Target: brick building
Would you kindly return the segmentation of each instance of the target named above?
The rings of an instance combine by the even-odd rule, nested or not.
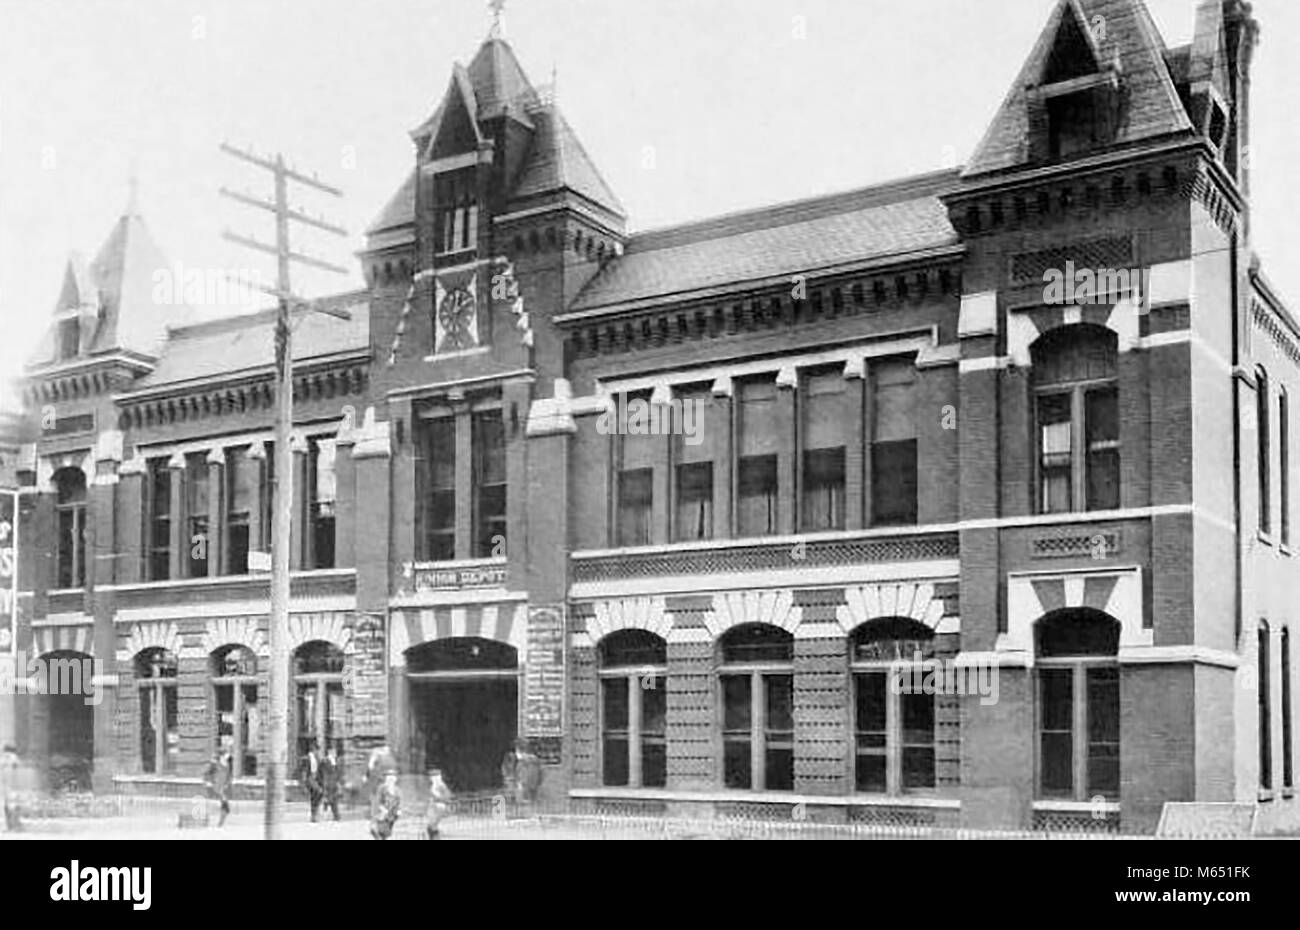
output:
[[[1167,48],[1140,0],[1061,0],[967,167],[652,232],[628,233],[623,209],[556,105],[529,82],[508,45],[495,34],[452,76],[432,116],[413,131],[414,169],[367,233],[366,291],[332,298],[352,320],[305,319],[297,337],[291,746],[327,740],[354,764],[385,741],[411,773],[440,764],[460,792],[497,791],[501,756],[519,735],[547,762],[546,793],[581,806],[642,812],[766,808],[850,821],[1152,830],[1166,801],[1254,803],[1265,829],[1295,824],[1291,623],[1296,597],[1289,392],[1300,389],[1300,330],[1253,259],[1250,236],[1249,69],[1258,26],[1240,0],[1201,0],[1191,45]],[[32,410],[57,413],[27,454],[20,647],[32,655],[90,655],[104,663],[105,697],[93,708],[55,696],[17,697],[15,725],[24,751],[105,788],[187,792],[219,739],[235,748],[239,776],[252,791],[265,763],[259,713],[266,693],[267,578],[248,573],[249,553],[269,546],[271,316],[194,323],[148,290],[149,271],[162,263],[141,219],[129,210],[92,266],[70,263],[46,347],[26,376]],[[996,672],[997,697],[905,686],[936,664],[967,683]]]

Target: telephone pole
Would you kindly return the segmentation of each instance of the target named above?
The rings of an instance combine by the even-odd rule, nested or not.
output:
[[[266,772],[265,801],[265,839],[281,839],[288,754],[289,663],[288,622],[290,595],[290,539],[292,528],[293,473],[291,443],[293,412],[292,314],[297,310],[322,312],[343,319],[350,319],[349,312],[296,298],[291,290],[290,269],[294,262],[346,275],[346,269],[290,249],[290,221],[294,221],[344,237],[347,231],[288,206],[288,185],[291,181],[341,198],[339,190],[287,167],[282,154],[269,159],[222,144],[221,152],[273,173],[275,198],[271,202],[223,188],[218,193],[244,205],[270,212],[275,216],[276,238],[274,246],[226,231],[223,237],[242,246],[277,256],[277,287],[261,289],[279,299],[275,333],[275,398],[273,512],[271,535],[271,555],[269,707],[269,762]]]

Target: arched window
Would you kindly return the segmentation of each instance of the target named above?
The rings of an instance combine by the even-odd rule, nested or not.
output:
[[[924,688],[925,663],[934,657],[933,630],[910,618],[885,618],[864,623],[849,638],[854,690],[855,786],[857,791],[881,794],[903,794],[935,788],[935,690]]]
[[[151,648],[137,654],[133,665],[139,702],[140,746],[141,770],[147,774],[174,772],[179,754],[179,740],[177,686],[178,662],[174,653],[161,648]]]
[[[217,749],[231,752],[233,759],[233,772],[236,777],[252,777],[258,773],[257,754],[260,741],[260,717],[258,696],[257,658],[250,649],[239,645],[229,645],[213,653],[210,662],[216,712],[216,729]]]
[[[778,627],[760,624],[747,624],[729,630],[721,640],[720,688],[722,709],[723,779],[725,787],[757,790],[793,790],[793,635]]]
[[[1259,510],[1258,524],[1260,531],[1266,534],[1271,531],[1271,467],[1270,456],[1271,452],[1270,429],[1270,388],[1268,374],[1261,367],[1257,372],[1257,398],[1256,409]]]
[[[1037,503],[1040,514],[1119,509],[1120,503],[1120,441],[1116,335],[1103,327],[1076,325],[1052,330],[1036,342],[1032,349],[1037,435]]]
[[[340,758],[344,757],[344,703],[343,680],[344,658],[342,651],[332,644],[320,640],[302,645],[294,654],[293,670],[296,704],[294,745],[299,759],[304,758],[314,745],[323,754],[332,747]]]
[[[666,786],[666,740],[667,668],[666,643],[661,637],[643,630],[630,629],[613,633],[602,641],[599,648],[599,672],[601,688],[601,716],[603,784],[607,786],[662,787]]]
[[[1097,797],[1116,799],[1119,793],[1119,738],[1120,722],[1118,650],[1120,623],[1107,615],[1091,609],[1066,609],[1050,613],[1038,621],[1035,632],[1038,691],[1037,717],[1039,794],[1043,797],[1084,802]]]
[[[82,469],[75,467],[65,467],[55,473],[57,535],[57,588],[79,588],[85,585],[85,545],[86,479]]]
[[[1271,679],[1270,629],[1267,622],[1261,622],[1258,631],[1257,667],[1259,767],[1259,781],[1261,789],[1269,792],[1273,786],[1272,770]]]

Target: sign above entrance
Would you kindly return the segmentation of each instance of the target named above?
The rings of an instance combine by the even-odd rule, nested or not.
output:
[[[507,569],[505,563],[462,567],[443,567],[410,563],[404,563],[402,567],[402,593],[411,594],[432,591],[503,587],[506,581]]]

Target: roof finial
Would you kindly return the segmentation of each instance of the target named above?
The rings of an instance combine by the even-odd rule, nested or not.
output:
[[[138,158],[133,158],[132,162],[130,175],[128,180],[129,192],[126,214],[129,216],[135,216],[139,214],[138,195],[139,182],[138,179]]]
[[[506,0],[488,0],[488,5],[492,13],[493,19],[489,34],[489,38],[501,38],[503,31],[503,16]]]

